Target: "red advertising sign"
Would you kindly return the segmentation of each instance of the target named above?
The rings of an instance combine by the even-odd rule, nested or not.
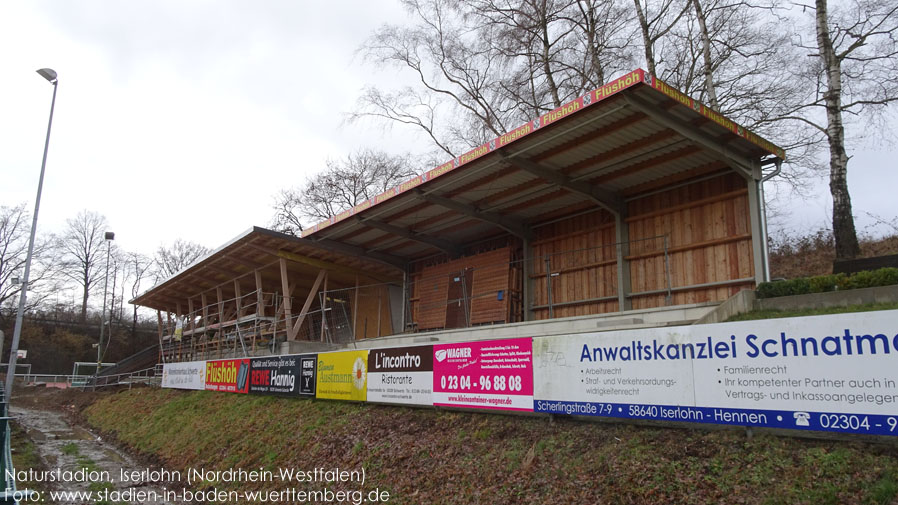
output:
[[[512,339],[434,345],[433,405],[491,409],[533,411],[533,385],[532,338]]]
[[[230,360],[206,361],[206,373],[205,390],[214,391],[240,393],[247,393],[250,382],[250,359],[232,359]]]

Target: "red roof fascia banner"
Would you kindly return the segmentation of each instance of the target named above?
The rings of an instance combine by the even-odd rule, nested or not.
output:
[[[644,73],[644,82],[666,96],[682,104],[691,108],[696,112],[752,143],[781,158],[785,159],[785,153],[783,149],[734,122],[707,106],[691,98],[657,78],[652,78],[650,74]]]

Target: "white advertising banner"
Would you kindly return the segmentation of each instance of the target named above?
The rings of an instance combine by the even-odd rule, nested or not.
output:
[[[190,362],[168,363],[163,364],[163,372],[161,384],[163,388],[201,390],[205,389],[206,367],[206,361],[194,361]]]
[[[898,310],[662,328],[589,333],[566,336],[534,338],[534,411],[547,413],[600,416],[893,435],[898,435]]]
[[[372,349],[368,353],[368,386],[367,401],[372,402],[433,406],[433,345],[426,346]]]

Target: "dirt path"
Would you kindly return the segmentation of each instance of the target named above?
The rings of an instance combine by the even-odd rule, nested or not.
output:
[[[48,471],[54,473],[59,472],[64,482],[57,482],[48,486],[58,492],[93,491],[93,499],[87,500],[85,496],[57,496],[56,501],[49,496],[43,496],[45,503],[52,502],[63,504],[101,503],[142,503],[175,504],[180,502],[163,500],[164,484],[151,481],[122,481],[122,471],[130,473],[135,471],[142,472],[148,469],[131,457],[84,428],[71,425],[62,412],[12,405],[10,413],[27,431]],[[82,472],[78,476],[64,472]],[[17,473],[28,468],[16,468]]]

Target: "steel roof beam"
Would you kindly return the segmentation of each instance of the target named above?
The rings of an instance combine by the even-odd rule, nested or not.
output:
[[[538,177],[577,195],[583,196],[616,215],[621,213],[624,203],[621,197],[611,192],[585,182],[573,180],[555,169],[549,168],[527,159],[504,155],[505,161],[511,165]]]
[[[346,254],[352,256],[380,262],[404,271],[407,263],[406,260],[398,256],[366,249],[361,247],[331,239],[316,239],[310,236],[309,240],[325,249]]]
[[[417,197],[431,203],[454,211],[473,218],[496,225],[511,234],[523,239],[532,239],[533,233],[529,226],[518,220],[493,212],[487,211],[483,211],[474,206],[468,204],[464,204],[438,195],[425,193],[417,188],[414,192]]]
[[[417,233],[405,228],[403,228],[372,219],[357,218],[359,223],[369,227],[377,229],[384,232],[402,237],[406,239],[429,245],[443,251],[452,256],[460,256],[460,248],[450,241],[440,239],[421,233]]]
[[[346,254],[360,259],[378,262],[404,271],[406,263],[402,258],[384,253],[376,253],[367,251],[362,248],[348,244],[341,243],[330,239],[319,239],[291,237],[290,240],[295,243],[309,247],[318,248],[334,252]],[[280,257],[280,249],[275,249],[247,242],[246,247],[252,248],[276,257]]]
[[[283,250],[279,250],[277,255],[281,258],[295,263],[302,264],[323,270],[352,275],[359,275],[360,273],[365,276],[383,283],[394,281],[397,279],[382,274],[341,265],[335,263],[298,254]]]
[[[756,168],[757,163],[721,145],[718,140],[711,136],[698,131],[678,119],[674,115],[643,99],[629,94],[624,94],[625,99],[632,107],[648,116],[667,128],[671,129],[700,146],[722,157],[724,161],[732,162],[736,168],[746,177],[755,178]]]

